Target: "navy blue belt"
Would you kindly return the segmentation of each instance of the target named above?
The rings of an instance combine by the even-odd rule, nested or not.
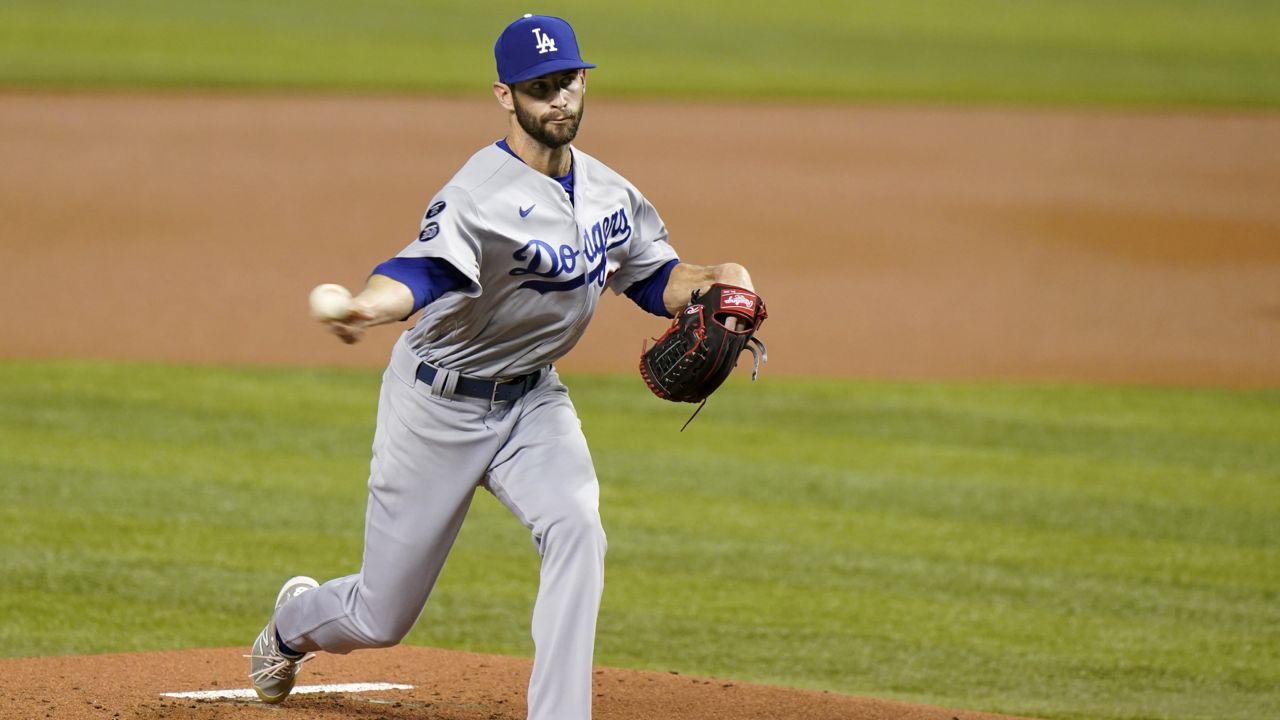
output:
[[[525,375],[505,380],[494,381],[459,375],[454,392],[466,396],[485,399],[495,402],[507,402],[517,400],[529,392],[541,378],[543,370],[539,369]],[[415,373],[419,381],[432,385],[438,373],[437,368],[425,362],[420,362]]]

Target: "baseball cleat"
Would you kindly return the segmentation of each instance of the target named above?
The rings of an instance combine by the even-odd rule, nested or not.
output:
[[[253,643],[250,654],[245,655],[250,661],[250,677],[257,695],[263,702],[273,704],[283,702],[293,689],[300,665],[314,657],[313,654],[292,655],[280,649],[274,622],[275,612],[290,600],[305,592],[318,587],[318,583],[310,577],[298,576],[286,581],[277,597],[272,617]]]

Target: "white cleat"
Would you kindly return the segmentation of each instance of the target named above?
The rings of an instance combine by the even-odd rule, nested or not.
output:
[[[279,646],[274,621],[275,611],[297,596],[320,585],[314,579],[304,576],[297,576],[287,581],[278,593],[272,618],[253,643],[250,654],[245,655],[250,661],[250,678],[258,696],[263,702],[273,704],[283,702],[293,689],[300,665],[313,658],[313,654],[294,655],[283,652]]]

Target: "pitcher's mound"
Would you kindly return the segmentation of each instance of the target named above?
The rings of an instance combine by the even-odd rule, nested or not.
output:
[[[392,649],[358,652],[347,656],[323,655],[308,663],[299,679],[300,692],[281,705],[269,706],[245,697],[247,664],[238,648],[85,656],[0,659],[0,676],[4,677],[0,714],[6,717],[76,719],[147,718],[251,718],[286,717],[304,719],[524,720],[526,712],[525,696],[530,660],[400,646]],[[663,673],[599,668],[595,676],[594,717],[598,720],[695,720],[706,718],[745,720],[992,720],[1005,716],[912,705],[890,701]],[[314,686],[337,686],[336,691],[324,691]],[[355,684],[373,685],[375,689],[362,689]]]

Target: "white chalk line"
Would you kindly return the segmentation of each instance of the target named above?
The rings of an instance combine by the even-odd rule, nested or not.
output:
[[[348,683],[344,684],[312,685],[298,686],[292,690],[292,694],[330,693],[347,692],[365,692],[389,690],[406,690],[415,687],[410,685],[387,683]],[[160,693],[164,697],[191,699],[220,699],[257,698],[256,692],[251,688],[239,689]]]

